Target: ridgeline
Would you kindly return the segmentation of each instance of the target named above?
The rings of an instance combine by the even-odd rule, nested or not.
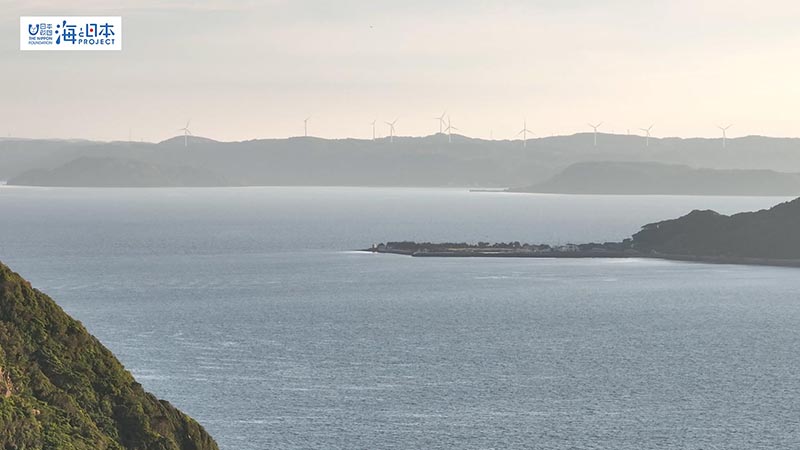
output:
[[[571,165],[586,162],[645,162],[713,169],[767,170],[800,173],[800,140],[754,136],[730,139],[724,149],[720,139],[690,138],[651,138],[648,147],[644,137],[600,133],[596,147],[591,133],[529,139],[526,146],[519,140],[490,140],[443,134],[420,137],[396,136],[392,142],[388,139],[327,139],[312,137],[225,142],[190,136],[185,144],[183,135],[157,143],[135,142],[102,142],[0,138],[0,180],[7,180],[11,185],[80,186],[217,186],[355,186],[458,187],[501,188],[538,185],[552,178]],[[749,177],[756,177],[747,185],[757,187],[764,174],[740,172],[732,189]],[[113,158],[104,160],[79,158]]]

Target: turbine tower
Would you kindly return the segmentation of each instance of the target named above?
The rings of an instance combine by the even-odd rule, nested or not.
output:
[[[179,131],[183,131],[184,133],[184,141],[185,147],[188,147],[188,136],[193,134],[192,133],[189,129],[190,120],[187,120],[187,122],[186,126],[178,130]]]
[[[372,140],[374,141],[376,138],[376,120],[374,120],[371,122],[372,130]]]
[[[447,111],[445,111],[441,116],[433,118],[435,119],[433,120],[437,120],[439,124],[439,134],[443,134],[443,129],[446,123],[445,122],[445,118],[447,115]]]
[[[596,125],[595,125],[588,123],[589,127],[593,128],[594,132],[594,147],[598,146],[597,145],[597,136],[598,130],[603,124],[603,122],[600,123]]]
[[[527,134],[530,133],[534,135],[535,135],[535,133],[527,129],[527,122],[525,118],[523,129],[515,136],[523,135],[523,147],[525,148],[527,145]]]
[[[726,142],[727,140],[727,131],[732,125],[730,124],[724,127],[722,126],[717,126],[722,132],[722,143],[723,149],[725,149],[727,144]]]
[[[452,143],[452,131],[458,131],[458,128],[452,126],[450,117],[448,115],[447,120],[447,126],[445,129],[446,133],[447,131],[448,139],[448,143]]]
[[[309,121],[311,117],[310,116],[304,119],[304,137],[308,137],[308,121]]]
[[[654,124],[647,128],[640,128],[640,130],[646,133],[646,147],[649,147],[649,140],[651,136],[651,131],[654,126]]]
[[[392,122],[384,122],[389,126],[390,134],[390,143],[393,143],[393,139],[395,134],[395,125],[398,120],[398,118],[397,118]]]

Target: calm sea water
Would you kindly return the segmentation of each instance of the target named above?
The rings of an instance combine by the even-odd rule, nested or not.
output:
[[[112,349],[145,387],[200,420],[226,450],[271,449],[481,449],[504,448],[579,449],[747,449],[800,448],[800,273],[797,269],[709,265],[643,260],[427,259],[351,252],[386,239],[557,242],[622,239],[647,222],[678,216],[699,207],[727,213],[771,206],[777,198],[542,196],[468,192],[461,190],[320,188],[179,189],[49,189],[1,187],[0,192],[0,258],[54,298]]]

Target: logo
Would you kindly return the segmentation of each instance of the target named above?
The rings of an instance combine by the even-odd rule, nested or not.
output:
[[[122,50],[122,22],[120,16],[101,17],[97,16],[22,16],[20,20],[20,50],[25,51],[50,50]]]

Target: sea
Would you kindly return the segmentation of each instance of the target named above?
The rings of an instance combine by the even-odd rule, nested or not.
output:
[[[54,299],[109,347],[145,388],[199,420],[225,450],[308,449],[800,449],[800,269],[703,264],[639,259],[580,259],[415,258],[357,251],[381,241],[521,242],[558,244],[622,240],[651,222],[677,217],[699,208],[729,213],[762,209],[789,199],[772,197],[590,196],[516,194],[449,189],[306,187],[118,189],[29,188],[2,186],[0,190],[0,259]]]

